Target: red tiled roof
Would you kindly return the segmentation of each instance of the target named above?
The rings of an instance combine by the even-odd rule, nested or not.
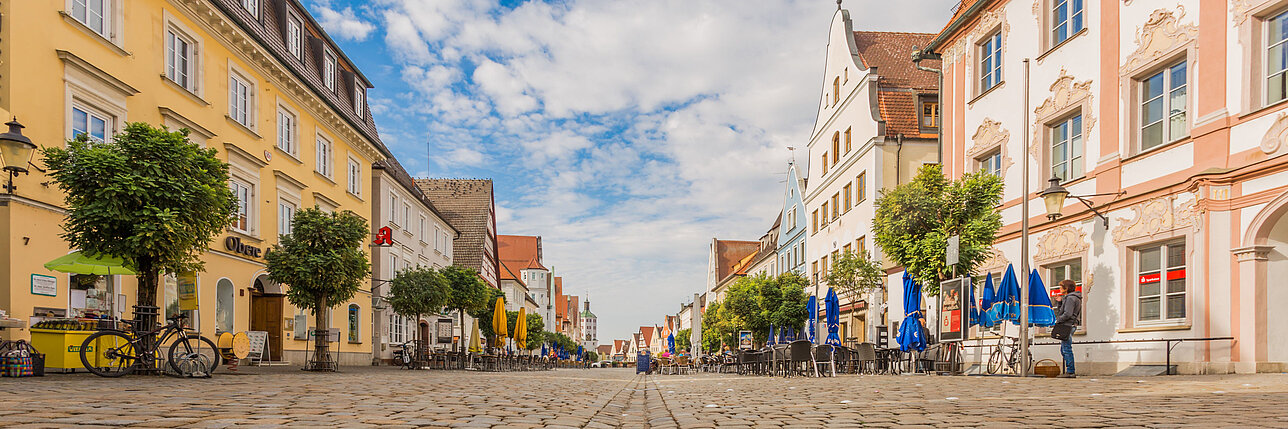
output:
[[[640,329],[640,334],[643,336],[646,346],[651,347],[653,336],[653,332],[655,328],[650,326],[641,326]]]
[[[520,269],[546,269],[542,264],[541,237],[535,236],[498,235],[498,257],[502,263],[509,263],[512,267]]]
[[[863,61],[871,67],[876,67],[879,111],[886,124],[886,134],[913,137],[922,137],[919,120],[918,97],[924,94],[938,94],[938,77],[935,73],[919,70],[911,59],[912,53],[919,48],[924,48],[936,35],[927,33],[879,32],[855,31],[854,35],[857,48]],[[922,60],[922,67],[940,68],[940,60]]]
[[[740,261],[747,257],[759,251],[760,243],[756,241],[716,240],[715,244],[716,246],[717,280],[722,280],[734,273],[734,266]]]
[[[555,315],[557,321],[565,319],[566,309],[566,299],[563,294],[562,279],[561,277],[554,277],[554,296],[552,297],[555,304]],[[555,330],[560,329],[556,325]]]
[[[486,179],[416,179],[415,183],[442,213],[446,221],[458,229],[461,234],[454,240],[453,251],[453,264],[482,271],[485,261],[490,264],[496,262],[494,201],[492,180]]]
[[[613,345],[599,345],[597,348],[597,352],[600,356],[601,361],[602,360],[606,359],[607,355],[612,355]]]
[[[513,280],[526,287],[526,283],[518,276],[519,270],[506,263],[505,261],[501,261],[500,265],[501,269],[499,280]]]

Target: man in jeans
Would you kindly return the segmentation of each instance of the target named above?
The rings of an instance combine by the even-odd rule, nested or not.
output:
[[[1076,291],[1076,285],[1074,281],[1066,279],[1058,283],[1062,291],[1061,297],[1058,298],[1060,302],[1057,314],[1056,325],[1068,325],[1072,327],[1071,331],[1075,330],[1081,322],[1082,300],[1081,292]],[[1072,346],[1072,334],[1061,340],[1061,352],[1064,362],[1064,372],[1059,376],[1063,378],[1075,378],[1075,367]]]

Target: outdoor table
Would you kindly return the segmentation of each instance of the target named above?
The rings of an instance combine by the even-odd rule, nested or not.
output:
[[[901,349],[897,347],[888,347],[886,348],[879,348],[876,350],[878,358],[877,359],[877,367],[878,371],[884,371],[887,373],[899,373],[896,362],[900,360],[903,353]]]

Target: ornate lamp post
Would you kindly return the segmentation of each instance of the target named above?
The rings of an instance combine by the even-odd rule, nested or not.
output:
[[[1061,212],[1064,204],[1067,198],[1073,198],[1078,200],[1103,221],[1105,228],[1108,229],[1109,223],[1108,219],[1104,214],[1097,210],[1087,198],[1101,196],[1107,196],[1112,195],[1116,197],[1126,194],[1124,190],[1114,193],[1106,193],[1082,195],[1071,195],[1067,189],[1060,185],[1060,178],[1054,176],[1048,180],[1049,184],[1048,188],[1042,191],[1039,196],[1043,198],[1049,220],[1055,220],[1062,216]]]
[[[17,187],[13,183],[13,178],[19,174],[28,174],[27,167],[37,147],[31,140],[22,134],[23,126],[15,119],[5,124],[9,126],[9,131],[0,135],[0,157],[3,161],[4,169],[8,174],[8,183],[2,186],[8,194],[13,194]]]

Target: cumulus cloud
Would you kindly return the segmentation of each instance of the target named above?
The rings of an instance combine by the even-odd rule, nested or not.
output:
[[[507,7],[488,0],[354,0],[364,15],[378,19],[384,48],[398,70],[391,74],[408,92],[378,105],[382,134],[397,134],[399,141],[428,136],[435,176],[493,176],[498,190],[498,224],[502,233],[542,235],[546,261],[565,280],[566,294],[588,295],[600,320],[600,342],[628,336],[637,326],[658,323],[706,283],[707,244],[712,237],[757,240],[779,211],[788,146],[804,147],[815,116],[833,2],[794,0],[595,0],[527,1]],[[933,0],[845,2],[858,29],[937,32],[951,12],[945,3]],[[409,154],[423,160],[424,151]]]
[[[329,7],[321,6],[316,8],[318,21],[329,34],[343,40],[363,41],[376,28],[373,24],[359,18],[352,8],[345,8],[341,10],[336,10]]]

